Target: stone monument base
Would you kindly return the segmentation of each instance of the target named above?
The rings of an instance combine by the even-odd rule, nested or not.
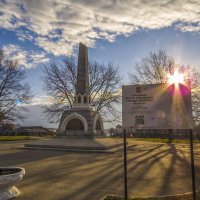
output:
[[[85,137],[83,138],[78,138],[80,139],[67,137],[62,136],[64,137],[59,137],[43,141],[36,142],[27,144],[24,145],[24,148],[29,149],[35,149],[54,150],[59,150],[73,152],[78,152],[97,153],[113,153],[122,149],[123,147],[123,141],[116,141],[115,139],[109,138],[91,138],[85,139]]]
[[[60,122],[58,130],[58,136],[79,136],[87,138],[92,138],[96,136],[105,136],[105,134],[103,128],[103,124],[100,113],[96,112],[98,111],[93,111],[92,108],[88,107],[89,108],[73,108],[69,110],[64,111],[60,120]]]

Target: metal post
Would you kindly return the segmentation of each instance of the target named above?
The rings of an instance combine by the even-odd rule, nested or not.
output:
[[[124,128],[123,132],[124,144],[124,192],[125,200],[128,200],[128,196],[127,181],[127,152],[126,137],[126,131]]]
[[[189,132],[190,138],[190,152],[191,156],[190,154],[191,158],[191,165],[192,181],[192,186],[193,196],[193,200],[196,200],[196,192],[195,177],[195,172],[194,159],[193,144],[193,131],[191,128]]]

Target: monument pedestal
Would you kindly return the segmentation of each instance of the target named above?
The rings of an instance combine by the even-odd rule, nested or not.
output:
[[[51,139],[44,141],[37,142],[25,144],[24,148],[28,149],[49,150],[57,150],[71,152],[76,152],[95,153],[113,153],[115,152],[123,149],[123,141],[121,140],[117,140],[110,138],[98,138],[88,139],[82,138],[76,139],[78,138],[62,137],[56,137],[58,138]]]
[[[103,129],[103,122],[102,122],[100,114],[98,112],[94,111],[90,108],[87,109],[83,108],[73,108],[70,110],[64,111],[61,118],[59,127],[58,132],[58,136],[80,137],[91,138],[105,135]]]

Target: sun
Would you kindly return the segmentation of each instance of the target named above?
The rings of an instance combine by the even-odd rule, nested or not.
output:
[[[176,70],[174,73],[175,74],[169,75],[168,82],[168,83],[173,84],[175,84],[177,87],[179,83],[184,83],[184,75],[180,73]]]

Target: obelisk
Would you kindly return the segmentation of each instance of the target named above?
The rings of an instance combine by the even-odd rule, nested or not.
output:
[[[80,43],[79,46],[79,53],[78,62],[77,77],[76,94],[89,94],[89,81],[88,64],[88,49],[84,44]]]
[[[97,136],[103,136],[104,134],[103,124],[100,113],[96,111],[94,111],[90,104],[90,93],[89,82],[88,59],[88,47],[81,43],[80,42],[79,47],[78,64],[77,71],[76,92],[75,91],[74,103],[71,109],[63,111],[61,119],[60,118],[59,130],[58,132],[60,136],[76,136],[80,137],[89,138]]]
[[[90,98],[89,85],[89,81],[88,62],[88,47],[81,43],[79,45],[78,68],[77,69],[77,77],[76,88],[76,92],[75,99],[73,107],[80,108],[86,107],[91,109],[90,104]]]

